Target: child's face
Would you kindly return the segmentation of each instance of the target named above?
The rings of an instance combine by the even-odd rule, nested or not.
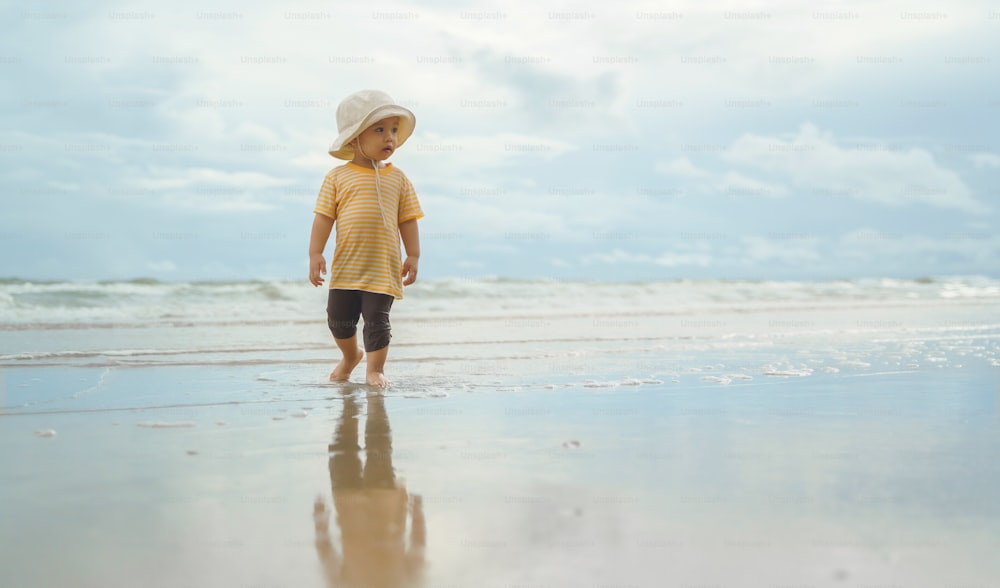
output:
[[[384,161],[392,155],[398,143],[398,134],[399,117],[390,117],[376,122],[362,132],[354,142],[356,153],[366,159],[374,159],[378,161]]]

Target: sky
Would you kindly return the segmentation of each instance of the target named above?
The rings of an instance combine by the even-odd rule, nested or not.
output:
[[[306,279],[312,209],[324,174],[338,164],[326,151],[337,134],[335,111],[342,98],[359,89],[379,88],[416,113],[416,131],[391,159],[413,181],[422,202],[420,279],[485,277],[617,281],[695,279],[816,280],[877,277],[1000,276],[1000,7],[986,0],[910,1],[572,2],[228,2],[224,1],[5,3],[0,34],[0,178],[0,277],[60,280],[113,280],[146,277],[164,280]]]

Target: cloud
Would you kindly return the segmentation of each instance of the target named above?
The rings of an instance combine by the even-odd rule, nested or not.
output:
[[[978,167],[983,168],[1000,168],[1000,155],[992,153],[977,153],[970,156],[970,160]]]
[[[775,262],[789,263],[800,262],[816,262],[822,258],[817,249],[818,245],[818,238],[807,236],[789,235],[788,238],[775,236],[767,237],[754,235],[742,237],[742,246],[738,254],[742,263],[757,264],[765,264]]]
[[[195,167],[187,168],[169,168],[154,166],[144,171],[145,175],[137,175],[123,180],[121,189],[114,192],[124,197],[139,195],[152,196],[157,203],[171,208],[201,212],[259,212],[275,210],[279,208],[274,201],[274,194],[264,192],[289,185],[289,180],[258,172],[228,171],[216,169]]]
[[[197,185],[204,185],[233,187],[246,189],[267,188],[287,185],[290,181],[256,172],[229,172],[222,170],[195,167],[179,169],[162,168],[154,167],[149,170],[150,177],[135,179],[134,184],[142,188],[153,190],[164,189],[188,189]]]
[[[696,166],[688,157],[679,157],[666,162],[660,162],[655,165],[656,171],[678,178],[696,181],[693,185],[699,187],[705,191],[724,195],[736,198],[755,197],[760,196],[771,198],[779,198],[787,195],[789,190],[784,186],[756,179],[735,171],[729,171],[718,174],[714,174],[706,169]],[[697,180],[705,180],[717,175],[721,175],[720,180],[713,182],[707,181],[698,183]]]
[[[472,165],[486,167],[492,167],[515,164],[520,160],[527,158],[551,160],[561,155],[579,149],[574,144],[544,136],[510,132],[502,132],[491,134],[446,135],[435,133],[428,133],[408,141],[403,148],[407,150],[407,160],[417,162],[422,166],[432,169],[435,162],[440,162],[453,178],[455,166]]]
[[[940,165],[928,151],[918,148],[898,149],[879,144],[859,143],[849,147],[839,144],[830,133],[823,133],[814,125],[807,123],[802,125],[797,133],[790,136],[770,136],[747,133],[735,140],[721,156],[726,161],[773,174],[812,192],[846,196],[890,206],[921,204],[944,209],[954,209],[969,213],[984,213],[989,207],[971,197],[970,191],[957,173]]]
[[[770,183],[754,179],[737,172],[725,172],[721,181],[716,188],[723,193],[735,197],[749,197],[762,196],[772,198],[778,198],[786,196],[789,191],[784,186]]]
[[[657,256],[641,253],[635,253],[617,249],[604,253],[588,254],[581,259],[584,264],[592,264],[597,263],[617,265],[624,264],[652,265],[666,267],[691,266],[707,267],[713,263],[713,256],[707,253],[688,253],[664,252]]]
[[[586,0],[564,8],[517,2],[501,7],[479,0],[458,5],[397,0],[384,7],[345,5],[336,10],[255,6],[222,12],[189,0],[151,9],[156,18],[116,18],[107,6],[88,5],[56,19],[15,18],[0,43],[10,84],[0,137],[1,177],[11,198],[0,221],[0,234],[12,235],[11,249],[38,250],[24,235],[69,233],[79,223],[118,227],[104,243],[75,242],[73,263],[20,255],[6,271],[37,275],[73,264],[87,275],[107,271],[106,251],[135,251],[120,274],[148,272],[147,260],[172,259],[178,276],[240,266],[252,273],[302,253],[295,238],[267,242],[267,260],[219,242],[182,252],[129,232],[137,219],[156,217],[164,234],[189,232],[192,221],[216,225],[220,212],[248,211],[224,226],[236,234],[277,226],[291,236],[309,210],[325,171],[340,163],[325,152],[336,131],[335,106],[351,90],[379,85],[418,114],[416,133],[394,159],[415,184],[425,207],[427,235],[450,235],[439,248],[483,260],[480,268],[454,263],[437,271],[467,275],[488,270],[523,276],[562,267],[552,259],[577,261],[579,246],[621,248],[589,256],[596,276],[653,274],[652,267],[678,267],[683,275],[721,276],[774,269],[788,276],[826,271],[847,275],[859,270],[908,271],[872,253],[898,258],[930,275],[953,267],[946,261],[927,269],[926,259],[969,259],[985,272],[997,267],[992,257],[968,257],[976,241],[867,239],[862,232],[851,247],[836,240],[858,220],[909,235],[959,233],[975,220],[992,229],[987,204],[1000,156],[981,146],[947,160],[931,147],[945,144],[988,145],[989,98],[998,87],[979,64],[945,62],[947,56],[983,55],[995,31],[988,19],[989,0],[959,0],[938,20],[904,19],[895,3],[827,0],[814,5],[778,0],[750,8],[738,0],[668,7],[646,0],[611,7]],[[947,102],[948,112],[900,106],[899,96]],[[820,240],[741,236],[787,228]],[[707,234],[705,248],[670,236],[686,229]],[[866,129],[880,129],[878,139],[854,139]],[[72,211],[54,219],[50,210]]]
[[[563,188],[573,180],[552,171],[552,162],[566,154],[578,152],[581,148],[569,142],[542,135],[510,132],[475,134],[447,134],[428,132],[407,142],[394,162],[411,178],[421,197],[435,195],[454,198],[454,202],[442,202],[441,207],[452,213],[457,205],[461,210],[477,202],[486,206],[475,210],[471,220],[487,219],[489,225],[512,224],[526,212],[564,214],[564,206],[571,202],[569,193],[553,195],[547,191],[547,186],[554,185]],[[587,187],[586,197],[593,198],[596,191],[592,185],[580,184]]]
[[[691,162],[689,158],[685,157],[680,157],[667,162],[660,162],[655,167],[657,171],[668,175],[691,178],[700,178],[710,176],[709,172],[699,168]]]
[[[945,256],[958,259],[989,263],[995,267],[1000,259],[1000,235],[985,233],[960,232],[939,236],[904,234],[870,228],[860,228],[842,234],[833,244],[835,248],[847,252],[861,252],[867,257],[879,257],[887,259],[922,258],[933,256]]]
[[[167,260],[162,260],[160,261],[151,261],[147,263],[147,267],[149,270],[158,274],[173,272],[177,270],[177,266],[173,261]]]
[[[531,205],[530,197],[522,194],[511,193],[498,197],[457,197],[430,195],[421,196],[422,207],[428,216],[421,222],[423,229],[430,233],[445,234],[458,230],[463,235],[477,240],[488,239],[500,239],[508,246],[539,246],[574,234],[567,225],[569,219],[557,209],[548,210]]]
[[[914,277],[1000,271],[1000,236],[986,232],[937,235],[903,234],[870,227],[861,227],[841,233],[823,236],[803,232],[775,233],[736,236],[731,239],[707,239],[694,243],[676,242],[666,251],[658,254],[622,248],[585,255],[580,259],[583,265],[608,267],[608,271],[630,272],[630,268],[656,267],[681,268],[689,275],[812,277],[836,278],[845,276],[893,275]],[[844,268],[854,268],[848,273],[844,274]]]

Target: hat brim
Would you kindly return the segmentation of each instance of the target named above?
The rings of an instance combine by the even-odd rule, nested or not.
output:
[[[396,105],[384,105],[374,109],[356,124],[344,129],[330,147],[328,151],[330,155],[336,158],[346,160],[352,160],[355,154],[354,149],[349,143],[371,125],[386,118],[399,117],[400,121],[397,133],[398,140],[397,148],[403,144],[411,135],[415,127],[415,116],[409,109]]]

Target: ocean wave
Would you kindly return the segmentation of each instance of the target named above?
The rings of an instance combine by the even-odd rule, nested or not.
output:
[[[40,282],[16,279],[0,280],[0,327],[31,324],[144,324],[191,320],[211,320],[224,321],[288,319],[326,301],[318,299],[315,291],[303,283],[259,280],[242,282],[164,282],[142,278],[124,281],[64,282]]]
[[[408,288],[403,304],[412,316],[456,317],[599,313],[608,308],[629,309],[639,313],[670,310],[682,312],[693,308],[752,307],[766,303],[833,304],[943,300],[1000,300],[1000,280],[982,276],[907,279],[877,278],[815,282],[799,281],[755,281],[687,280],[624,283],[487,278],[423,280]],[[148,278],[120,281],[37,281],[8,278],[0,280],[0,329],[15,329],[33,325],[109,325],[120,326],[198,322],[230,324],[252,321],[271,322],[313,320],[325,313],[326,290],[311,287],[303,281],[255,280],[231,282],[165,282]]]
[[[36,362],[48,360],[71,360],[101,358],[111,358],[126,359],[150,357],[165,358],[188,355],[206,356],[211,355],[235,355],[261,353],[266,354],[277,354],[289,352],[328,350],[330,345],[296,345],[283,345],[244,347],[236,347],[232,346],[222,347],[181,349],[101,349],[81,351],[71,350],[26,352],[4,355],[0,355],[0,365],[7,364],[11,362]]]

